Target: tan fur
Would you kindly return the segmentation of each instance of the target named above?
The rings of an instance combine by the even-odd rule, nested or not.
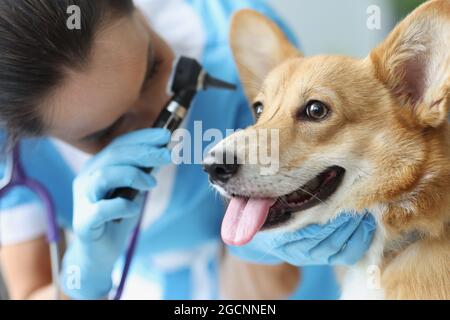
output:
[[[276,128],[280,130],[280,147],[281,169],[287,171],[310,165],[311,159],[329,158],[338,162],[346,157],[354,163],[368,163],[369,171],[360,165],[348,169],[359,173],[345,194],[340,194],[339,204],[351,205],[351,209],[361,210],[365,208],[382,207],[383,211],[377,218],[385,245],[397,240],[408,232],[417,231],[423,236],[421,240],[400,249],[391,256],[381,256],[382,286],[386,299],[450,299],[450,130],[447,118],[450,100],[450,0],[434,0],[424,4],[397,26],[388,39],[362,61],[340,56],[319,56],[305,58],[291,46],[276,25],[261,15],[250,10],[242,10],[234,17],[230,39],[240,73],[250,102],[261,101],[266,108],[256,125],[227,139],[229,140],[261,128]],[[318,123],[300,123],[295,118],[296,111],[309,100],[321,100],[331,107],[333,114],[328,120]],[[228,272],[229,281],[238,274]]]
[[[447,227],[446,234],[438,238],[429,238],[413,244],[398,254],[398,256],[384,267],[382,278],[382,284],[385,289],[387,299],[450,299],[450,231]]]

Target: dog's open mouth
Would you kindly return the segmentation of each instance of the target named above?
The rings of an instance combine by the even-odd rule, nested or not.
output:
[[[291,218],[292,214],[309,209],[327,200],[338,188],[341,183],[346,170],[340,167],[334,166],[326,170],[317,176],[302,187],[291,193],[275,199],[268,198],[264,199],[240,197],[233,194],[222,224],[222,238],[224,242],[230,245],[241,246],[251,241],[258,231],[265,229],[273,228],[287,222]]]

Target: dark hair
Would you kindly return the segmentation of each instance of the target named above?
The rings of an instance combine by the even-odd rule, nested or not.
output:
[[[104,23],[109,19],[124,16],[134,11],[133,0],[0,0],[0,130],[6,130],[10,138],[15,140],[23,136],[35,136],[45,134],[45,129],[39,107],[52,90],[57,88],[63,79],[68,69],[80,69],[87,64],[95,35]],[[67,22],[70,16],[67,11],[72,4],[80,7],[81,29],[71,29],[67,27]]]

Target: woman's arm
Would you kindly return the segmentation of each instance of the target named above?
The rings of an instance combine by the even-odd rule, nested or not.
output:
[[[261,265],[243,261],[238,259],[227,253],[226,252],[222,258],[220,270],[220,293],[222,298],[227,299],[250,300],[275,300],[286,299],[294,293],[299,284],[301,276],[299,268],[287,264],[271,265]]]
[[[9,297],[14,300],[37,299],[50,299],[54,298],[54,290],[51,285],[52,281],[51,275],[50,256],[48,245],[45,236],[38,239],[18,244],[3,246],[0,250],[0,263],[2,272],[8,291]]]

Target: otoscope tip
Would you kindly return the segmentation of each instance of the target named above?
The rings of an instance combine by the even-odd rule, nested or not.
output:
[[[206,75],[204,83],[205,88],[213,88],[231,90],[237,90],[237,86],[235,84],[229,83],[225,81],[215,78],[209,75]]]

